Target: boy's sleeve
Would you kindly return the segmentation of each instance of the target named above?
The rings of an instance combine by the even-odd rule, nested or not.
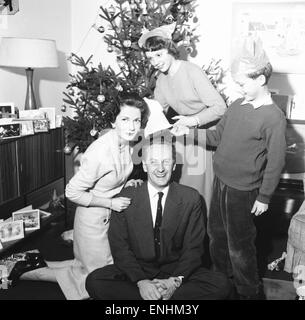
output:
[[[206,139],[207,145],[217,147],[219,144],[220,143],[222,134],[226,123],[227,115],[229,109],[228,109],[223,116],[216,126],[216,129],[210,129],[206,130]]]
[[[268,204],[270,201],[271,197],[277,186],[279,182],[281,173],[285,164],[286,140],[285,136],[286,128],[286,120],[284,114],[279,121],[273,123],[273,125],[265,129],[266,142],[267,148],[267,163],[266,167],[264,171],[263,180],[262,184],[259,190],[259,194],[257,198],[258,201]]]

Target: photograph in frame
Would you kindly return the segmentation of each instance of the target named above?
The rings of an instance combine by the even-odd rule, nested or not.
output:
[[[12,123],[8,124],[0,124],[0,139],[4,139],[20,137],[21,135],[21,124],[19,123]]]
[[[8,118],[12,117],[13,114],[14,116],[15,110],[15,106],[13,102],[8,102],[4,103],[0,103],[0,118]]]
[[[15,240],[24,238],[24,230],[23,221],[21,220],[17,221],[14,221],[1,223],[0,226],[0,240],[2,243]]]
[[[48,132],[49,130],[49,120],[47,119],[36,119],[34,120],[33,121],[34,131],[35,133],[42,132]]]
[[[13,221],[18,221],[20,220],[24,222],[24,230],[27,231],[37,230],[40,229],[40,218],[39,209],[35,209],[35,210],[24,211],[18,212],[13,212],[12,217],[13,215]]]
[[[43,112],[45,116],[49,121],[50,130],[56,128],[56,112],[55,108],[51,107],[47,108],[39,108],[39,110]]]
[[[24,121],[20,122],[21,126],[21,135],[23,136],[28,135],[32,135],[34,134],[34,130],[33,121],[27,120],[29,121]]]
[[[40,119],[44,119],[44,115],[45,113],[39,109],[34,109],[32,110],[20,110],[19,113],[19,117],[20,119],[29,120]]]

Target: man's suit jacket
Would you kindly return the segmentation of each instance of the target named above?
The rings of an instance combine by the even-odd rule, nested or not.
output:
[[[131,203],[127,209],[120,213],[112,211],[108,235],[110,246],[114,261],[114,265],[106,267],[104,274],[106,278],[115,278],[122,279],[127,278],[133,282],[145,279],[152,279],[158,277],[159,274],[170,276],[184,276],[186,280],[193,272],[201,266],[204,249],[203,245],[205,233],[204,218],[202,208],[202,202],[199,193],[194,189],[174,182],[170,184],[163,212],[162,225],[160,231],[160,257],[158,261],[156,258],[154,243],[154,237],[152,217],[148,191],[147,182],[136,188],[132,187],[123,189],[119,196],[132,198]]]

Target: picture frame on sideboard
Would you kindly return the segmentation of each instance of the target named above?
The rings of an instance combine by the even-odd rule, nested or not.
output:
[[[15,112],[15,104],[12,102],[3,102],[1,103],[0,104],[0,118],[9,117],[10,114],[14,114]]]

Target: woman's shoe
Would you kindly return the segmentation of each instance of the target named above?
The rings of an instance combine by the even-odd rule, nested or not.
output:
[[[41,253],[37,252],[27,252],[25,256],[25,260],[27,261],[34,262],[32,263],[36,262],[41,261],[41,262],[45,260],[44,259]]]
[[[32,259],[30,259],[22,261],[18,261],[13,268],[8,278],[11,282],[12,286],[14,286],[17,282],[21,276],[23,274],[29,271],[34,270],[40,268],[47,267],[47,265],[43,259],[39,257],[32,257]]]

